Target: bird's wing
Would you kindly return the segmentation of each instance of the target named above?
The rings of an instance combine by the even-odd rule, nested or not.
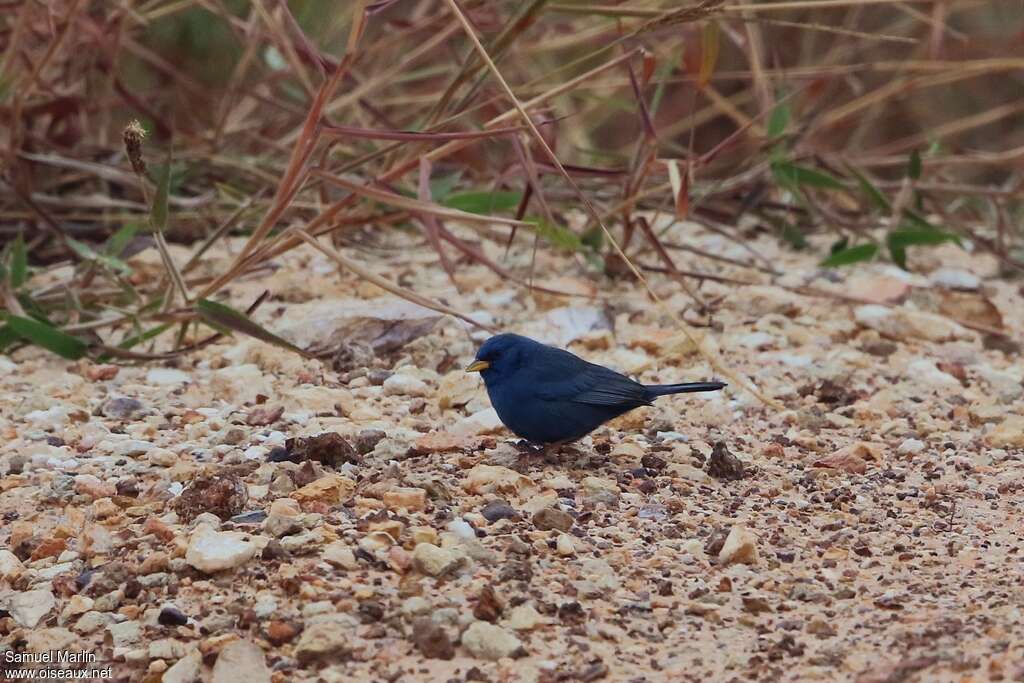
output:
[[[590,363],[566,354],[571,360],[561,357],[542,363],[540,376],[544,379],[539,382],[536,392],[538,398],[554,401],[566,401],[594,405],[621,406],[638,406],[650,403],[650,398],[642,385],[608,368]]]

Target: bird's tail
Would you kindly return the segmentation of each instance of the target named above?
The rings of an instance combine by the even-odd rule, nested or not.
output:
[[[645,388],[653,397],[675,394],[714,391],[720,390],[728,384],[721,382],[694,382],[692,383],[686,383],[662,385],[646,385]]]

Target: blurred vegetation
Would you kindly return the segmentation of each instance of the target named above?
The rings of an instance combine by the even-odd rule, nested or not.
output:
[[[70,0],[64,3],[9,3],[0,16],[0,293],[5,310],[0,349],[30,342],[70,358],[87,355],[126,360],[167,359],[234,330],[283,344],[239,312],[212,301],[233,280],[303,243],[317,244],[343,266],[377,278],[331,245],[369,239],[363,225],[420,231],[455,283],[459,254],[527,287],[533,275],[495,262],[448,227],[449,222],[481,224],[483,240],[536,239],[545,247],[580,252],[587,266],[610,277],[629,274],[623,263],[675,275],[687,288],[700,286],[701,272],[680,273],[672,257],[688,245],[663,244],[648,222],[657,212],[693,221],[741,244],[765,231],[802,250],[828,236],[822,267],[833,268],[881,258],[912,269],[914,250],[949,241],[994,253],[1007,277],[1024,268],[1022,178],[1024,167],[1024,5],[983,0],[886,1],[788,0],[776,3],[519,1],[383,0],[371,2],[204,0],[129,0],[114,7],[98,0]],[[195,268],[203,253],[228,234],[248,238],[232,267],[214,275]],[[127,261],[141,249],[159,250],[165,272],[135,273]],[[173,261],[167,243],[187,244],[194,254],[186,264]],[[145,134],[126,146],[125,128],[139,120]],[[751,259],[750,273],[772,278],[772,265]],[[386,281],[381,285],[414,300],[418,296]],[[702,253],[711,272],[719,255]]]

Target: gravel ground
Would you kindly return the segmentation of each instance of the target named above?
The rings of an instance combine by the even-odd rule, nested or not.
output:
[[[1024,680],[1023,506],[1024,390],[1018,340],[1024,337],[1024,296],[1018,281],[993,279],[995,260],[946,246],[911,255],[912,275],[883,264],[829,272],[765,236],[740,246],[686,224],[671,227],[666,238],[739,259],[759,258],[786,273],[771,285],[705,281],[698,290],[709,311],[699,314],[677,282],[655,275],[651,285],[729,367],[785,406],[772,410],[735,385],[723,392],[671,397],[621,418],[548,461],[524,456],[497,421],[478,377],[461,372],[484,337],[458,321],[396,301],[304,248],[288,255],[271,271],[231,285],[229,303],[243,309],[265,289],[272,294],[255,317],[281,336],[325,351],[324,360],[309,360],[249,338],[230,338],[171,363],[134,367],[68,362],[28,349],[0,359],[0,516],[0,666],[31,651],[87,651],[119,681],[249,683],[297,681],[941,681]],[[451,285],[427,248],[397,233],[371,251],[347,252],[390,278],[500,329],[524,332],[651,382],[707,380],[715,374],[669,319],[630,282],[589,275],[582,258],[538,252],[536,283],[572,296],[528,292],[474,264],[458,264],[460,292]],[[755,271],[674,255],[678,266],[746,280]],[[133,262],[138,278],[160,274],[156,253],[143,252]],[[529,265],[532,245],[524,243],[504,262],[513,268]],[[212,274],[224,268],[230,255],[220,252],[203,265]],[[481,245],[498,261],[503,247]]]

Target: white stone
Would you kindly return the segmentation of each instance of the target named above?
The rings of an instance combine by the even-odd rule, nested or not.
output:
[[[934,361],[924,358],[918,358],[908,363],[905,375],[913,383],[941,389],[953,389],[961,386],[958,380],[951,375],[939,369]]]
[[[948,268],[941,268],[930,274],[930,281],[934,285],[951,289],[964,290],[977,290],[980,285],[980,278],[972,273],[966,271]]]
[[[471,655],[478,658],[493,661],[513,656],[522,650],[522,642],[513,634],[504,628],[482,621],[475,621],[463,634],[461,640],[462,644]]]
[[[925,449],[926,445],[924,442],[918,439],[908,438],[901,443],[897,450],[898,453],[903,454],[916,454],[921,452]]]
[[[447,529],[462,539],[476,539],[476,534],[474,528],[462,518],[458,518],[447,524]]]
[[[145,380],[148,384],[159,385],[174,385],[184,383],[188,383],[192,381],[191,375],[178,369],[168,368],[152,368],[147,372]]]
[[[722,564],[756,564],[758,560],[757,537],[750,531],[741,525],[734,525],[730,531],[719,554],[719,559]]]
[[[162,467],[171,467],[179,462],[178,456],[170,450],[162,448],[154,448],[146,453],[146,460],[150,463]]]
[[[271,678],[270,672],[266,665],[264,651],[249,640],[236,640],[224,646],[220,652],[213,668],[211,683],[271,683]]]
[[[452,432],[459,435],[476,435],[491,434],[502,430],[504,427],[494,408],[488,408],[472,414],[459,420],[452,428]]]
[[[244,364],[220,369],[213,373],[210,384],[211,389],[220,399],[242,403],[255,403],[257,395],[269,396],[272,392],[269,381],[255,364]]]
[[[396,373],[387,378],[382,385],[384,395],[395,395],[417,397],[424,397],[430,395],[430,389],[424,381],[412,375],[401,373]]]
[[[0,608],[8,612],[15,622],[22,626],[30,629],[35,628],[56,605],[56,600],[49,589],[38,589],[29,591],[17,592],[10,592],[0,595]]]
[[[415,548],[412,557],[413,565],[422,573],[436,577],[454,570],[464,562],[464,558],[449,550],[427,543],[418,543]]]
[[[570,556],[574,555],[576,551],[574,542],[571,536],[562,532],[558,537],[556,543],[556,549],[559,555],[564,556]]]
[[[138,621],[127,621],[125,622],[110,624],[106,630],[109,635],[113,647],[118,648],[124,647],[138,642],[141,637],[141,626]]]
[[[239,567],[256,555],[259,549],[255,543],[245,540],[246,535],[238,532],[222,532],[216,531],[206,524],[200,524],[192,534],[185,558],[188,564],[205,573],[210,573]]]
[[[530,603],[523,603],[513,608],[509,613],[504,623],[511,629],[526,631],[531,630],[543,623],[543,617]]]
[[[180,659],[164,673],[161,682],[164,683],[194,683],[198,680],[201,671],[202,659],[200,652],[193,649],[190,653]]]
[[[129,439],[129,440],[118,442],[115,446],[112,454],[116,457],[136,457],[144,455],[156,448],[154,444],[150,442],[142,440]]]
[[[0,549],[0,578],[10,577],[19,574],[23,571],[23,566],[21,562],[11,551],[4,549]]]

